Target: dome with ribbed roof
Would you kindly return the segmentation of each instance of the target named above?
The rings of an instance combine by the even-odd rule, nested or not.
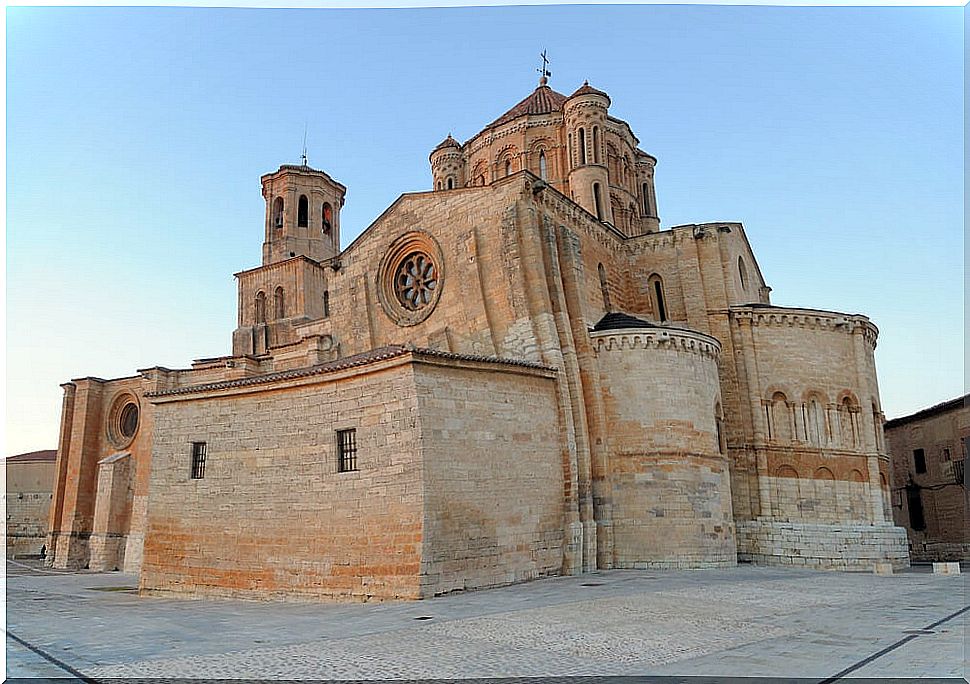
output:
[[[434,148],[433,152],[444,148],[451,147],[460,148],[461,146],[459,142],[449,133],[447,137],[440,143]]]
[[[564,95],[555,91],[543,82],[528,96],[486,127],[486,129],[500,125],[525,115],[540,115],[562,110],[563,105],[568,98]]]
[[[570,97],[570,99],[581,95],[598,95],[604,97],[608,100],[610,100],[609,96],[604,92],[590,86],[588,80],[586,80],[581,87],[576,90]]]

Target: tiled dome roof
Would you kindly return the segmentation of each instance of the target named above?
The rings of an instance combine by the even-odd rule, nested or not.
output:
[[[440,143],[434,148],[434,152],[447,147],[461,147],[460,143],[450,134]]]
[[[574,92],[570,97],[570,98],[582,95],[590,94],[599,95],[605,97],[609,100],[610,99],[606,92],[591,87],[588,81],[584,81],[583,85]]]
[[[561,111],[564,103],[568,98],[545,84],[541,84],[528,96],[486,127],[491,128],[525,115],[537,115],[546,114],[556,111]]]
[[[620,312],[609,312],[600,319],[592,329],[596,332],[611,330],[617,330],[635,328],[654,328],[661,327],[639,318]]]

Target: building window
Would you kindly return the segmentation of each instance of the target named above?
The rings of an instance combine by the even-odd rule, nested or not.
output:
[[[913,451],[914,467],[916,473],[927,473],[924,449],[920,448]]]
[[[204,479],[206,457],[206,442],[192,442],[191,479]]]
[[[348,472],[357,470],[357,454],[356,433],[356,429],[346,429],[336,431],[338,454],[338,472]]]
[[[448,177],[447,182],[447,189],[451,191],[454,187],[454,181],[452,177]]]
[[[262,324],[266,322],[266,297],[264,292],[260,291],[256,293],[255,302],[255,324]]]
[[[139,412],[137,404],[132,402],[125,405],[120,413],[119,426],[121,434],[125,439],[129,439],[133,437],[138,427]]]
[[[643,207],[643,211],[645,216],[650,216],[651,214],[649,202],[649,189],[647,183],[643,183],[641,188]]]
[[[951,454],[949,448],[943,448],[941,455],[941,460],[945,462],[951,461]]]
[[[568,156],[567,165],[568,169],[572,169],[574,165],[573,146],[573,142],[572,135],[571,132],[568,136],[567,155]]]
[[[323,317],[325,318],[329,317],[330,313],[329,291],[324,291],[323,296]]]
[[[602,209],[602,202],[601,198],[600,185],[597,183],[593,183],[593,194],[594,198],[595,212],[597,219],[603,220]]]
[[[285,317],[285,308],[284,291],[281,286],[276,288],[274,295],[274,307],[275,319],[278,320]]]
[[[600,162],[599,136],[598,131],[598,127],[594,126],[592,130],[593,134],[592,138],[593,148],[593,157],[594,163],[599,164]]]
[[[277,228],[283,228],[284,205],[284,201],[282,197],[277,197],[274,202],[273,215],[273,225]]]
[[[608,312],[611,311],[611,305],[606,271],[604,266],[601,262],[598,266],[598,273],[599,277],[604,310]]]
[[[648,289],[652,292],[654,313],[659,321],[664,322],[667,320],[667,315],[664,291],[662,280],[659,275],[654,274],[648,280]]]
[[[507,176],[511,175],[512,171],[512,162],[510,158],[505,160],[505,176]]]
[[[739,256],[738,261],[738,268],[740,281],[742,290],[747,290],[747,279],[746,268],[742,257]]]
[[[332,227],[332,208],[330,204],[325,202],[322,209],[322,232],[327,235],[330,234]]]
[[[547,165],[545,153],[541,150],[539,154],[539,175],[542,180],[547,180]]]
[[[579,164],[586,164],[587,160],[586,141],[585,136],[585,132],[584,128],[580,128],[578,132],[579,158]]]
[[[726,445],[726,440],[724,432],[724,421],[722,408],[720,402],[718,402],[715,407],[715,416],[716,436],[719,453],[723,454],[727,452]]]
[[[298,227],[308,227],[308,218],[309,208],[308,199],[305,195],[301,195],[299,199],[298,208]]]

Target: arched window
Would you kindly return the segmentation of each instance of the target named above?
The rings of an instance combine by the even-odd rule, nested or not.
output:
[[[844,447],[855,448],[857,444],[857,434],[855,422],[855,412],[853,403],[850,397],[846,396],[843,399],[839,407],[838,411],[842,443]]]
[[[791,412],[788,406],[787,398],[783,392],[776,392],[771,396],[770,413],[770,421],[769,430],[771,438],[780,443],[788,443],[792,440],[791,425]]]
[[[568,137],[567,153],[568,159],[568,168],[570,169],[574,166],[573,158],[573,142],[572,135],[570,132],[567,137]]]
[[[454,187],[454,181],[453,177],[448,177],[447,180],[447,189],[451,191]]]
[[[277,228],[283,228],[284,212],[284,201],[282,197],[278,197],[274,199],[273,210],[273,226]]]
[[[332,208],[329,203],[325,202],[322,208],[322,230],[323,234],[328,235],[331,233],[332,227]]]
[[[595,212],[596,216],[599,220],[603,220],[602,207],[602,203],[600,187],[599,183],[594,183],[592,188],[595,208]]]
[[[323,296],[323,317],[325,318],[329,317],[330,313],[329,291],[324,291]]]
[[[663,322],[667,320],[667,313],[663,283],[660,275],[654,274],[648,280],[648,288],[651,294],[654,313],[659,321]]]
[[[747,290],[747,276],[746,269],[743,258],[739,256],[738,259],[738,268],[740,281],[742,290]]]
[[[587,157],[586,144],[585,132],[584,128],[580,128],[578,132],[579,158],[579,164],[586,164]]]
[[[874,435],[874,444],[877,451],[882,451],[881,432],[881,427],[882,421],[881,421],[878,408],[874,402],[871,406],[872,412]]]
[[[511,158],[507,158],[505,162],[505,176],[509,176],[512,172],[512,162]]]
[[[600,157],[599,140],[598,127],[594,126],[592,130],[593,132],[592,140],[593,144],[593,157],[594,163],[600,164]]]
[[[546,158],[544,150],[540,150],[539,157],[539,174],[541,179],[546,180],[547,178],[547,165]]]
[[[276,287],[274,295],[274,309],[275,319],[281,319],[285,317],[285,310],[284,291],[282,287]]]
[[[265,293],[261,291],[256,293],[255,300],[255,310],[254,315],[256,324],[262,324],[266,322],[266,300]]]
[[[642,198],[643,208],[643,212],[646,217],[651,215],[649,199],[649,188],[647,183],[643,183],[641,187]]]
[[[305,195],[301,195],[299,199],[298,208],[298,227],[308,227],[308,220],[309,206],[308,199]]]
[[[440,180],[439,180],[436,185],[436,189],[440,191],[441,189],[442,191],[442,184]]]
[[[611,311],[611,306],[608,286],[608,282],[605,268],[601,262],[598,266],[598,272],[600,284],[604,310],[608,312]]]
[[[824,412],[822,405],[817,398],[813,397],[807,402],[807,409],[806,430],[809,443],[815,446],[824,446],[826,434]]]

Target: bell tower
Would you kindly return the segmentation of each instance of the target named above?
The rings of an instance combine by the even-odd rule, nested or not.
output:
[[[316,261],[323,261],[336,255],[340,250],[339,215],[344,202],[346,187],[332,179],[329,175],[305,165],[282,165],[278,171],[261,176],[262,193],[266,203],[265,238],[263,245],[263,266],[298,256],[304,256]]]

